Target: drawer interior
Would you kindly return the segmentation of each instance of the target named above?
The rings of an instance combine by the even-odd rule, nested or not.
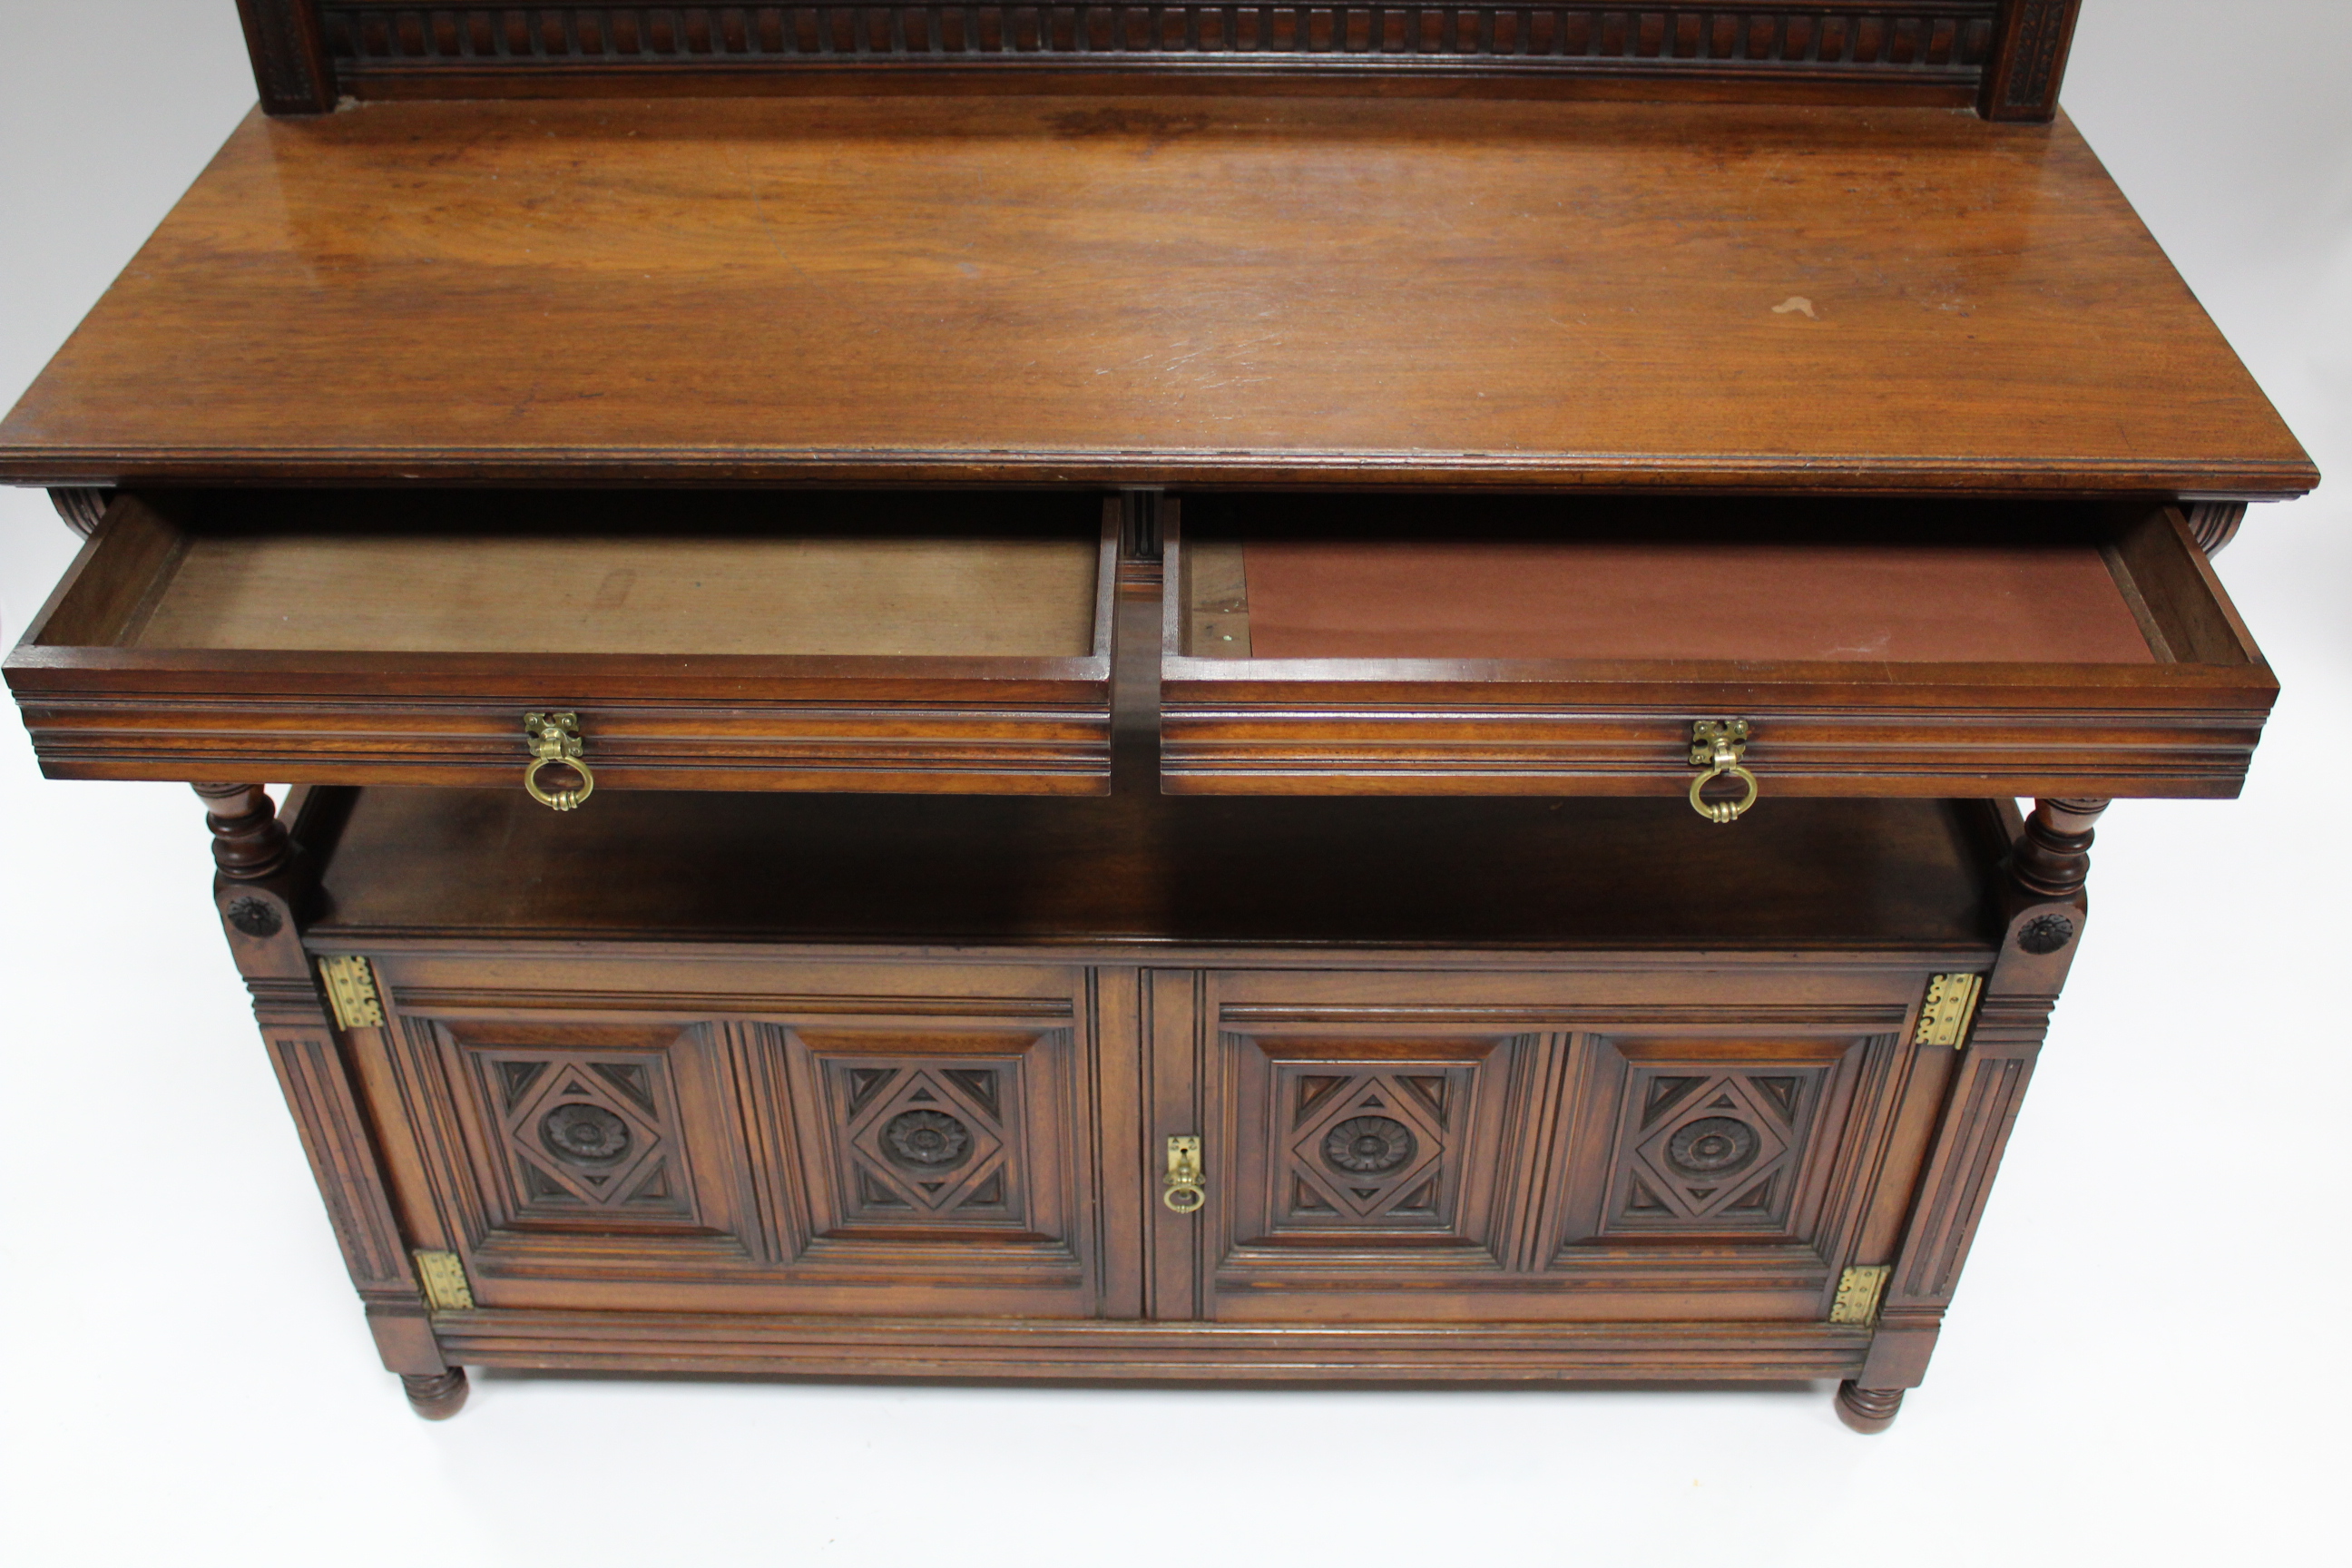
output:
[[[1178,655],[1210,660],[1545,660],[2148,665],[2184,658],[2244,663],[2224,618],[2178,595],[2147,592],[2142,575],[2163,576],[2163,541],[2139,541],[2091,508],[1991,509],[1969,503],[1675,505],[1641,502],[1423,498],[1360,501],[1243,496],[1190,498],[1184,505]]]
[[[1284,496],[1237,493],[1185,497],[1168,521],[1160,692],[1162,788],[1184,794],[1681,794],[1727,777],[1769,797],[1998,794],[2091,797],[2235,795],[2277,688],[2176,509],[2154,501],[2098,503],[1601,497]]]
[[[238,492],[181,497],[118,519],[97,561],[41,629],[38,643],[146,649],[940,658],[1089,658],[1104,637],[1099,500],[1087,496],[489,493]]]

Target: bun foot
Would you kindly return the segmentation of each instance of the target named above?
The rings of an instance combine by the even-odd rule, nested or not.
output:
[[[438,1421],[454,1416],[465,1406],[469,1390],[468,1381],[463,1367],[452,1367],[442,1373],[431,1374],[403,1374],[401,1379],[408,1399],[416,1414],[424,1419]]]
[[[1883,1432],[1892,1425],[1898,1412],[1906,1392],[1902,1389],[1872,1389],[1860,1386],[1853,1380],[1841,1383],[1834,1398],[1836,1413],[1845,1425],[1858,1433],[1874,1434]]]

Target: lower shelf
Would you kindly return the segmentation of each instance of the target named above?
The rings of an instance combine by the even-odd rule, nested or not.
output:
[[[1767,801],[1729,828],[1706,823],[1678,800],[1176,798],[1142,791],[1080,799],[599,793],[584,809],[559,816],[531,802],[514,791],[320,790],[310,792],[297,833],[325,861],[314,941],[354,943],[404,937],[918,945],[1083,946],[1105,957],[1192,946],[1305,952],[1360,944],[1425,950],[1659,947],[1983,949],[1995,934],[1994,869],[2014,829],[1985,801]]]

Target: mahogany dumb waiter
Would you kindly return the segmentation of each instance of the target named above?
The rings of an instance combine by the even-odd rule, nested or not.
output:
[[[2073,0],[1711,5],[418,5],[378,0],[243,0],[262,102],[0,427],[0,479],[47,486],[89,543],[5,668],[48,776],[193,781],[215,838],[215,903],[385,1363],[428,1417],[463,1405],[467,1366],[1086,1379],[1838,1379],[1841,1415],[1877,1431],[1923,1376],[2084,921],[2092,824],[2112,798],[2235,796],[2277,687],[2208,564],[2254,502],[2302,493],[2318,476],[2056,105]]]

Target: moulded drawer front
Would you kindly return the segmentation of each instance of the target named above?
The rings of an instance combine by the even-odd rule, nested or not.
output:
[[[570,713],[599,787],[1072,794],[1108,787],[1111,534],[1092,498],[425,497],[378,494],[121,499],[9,664],[7,677],[50,776],[515,786],[530,758],[526,713]]]
[[[2143,508],[1725,504],[1379,501],[1314,504],[1246,498],[1196,500],[1169,529],[1161,691],[1163,787],[1175,793],[1664,794],[1691,787],[1696,724],[1746,721],[1743,754],[1764,795],[2235,795],[2277,687],[2176,510]]]

